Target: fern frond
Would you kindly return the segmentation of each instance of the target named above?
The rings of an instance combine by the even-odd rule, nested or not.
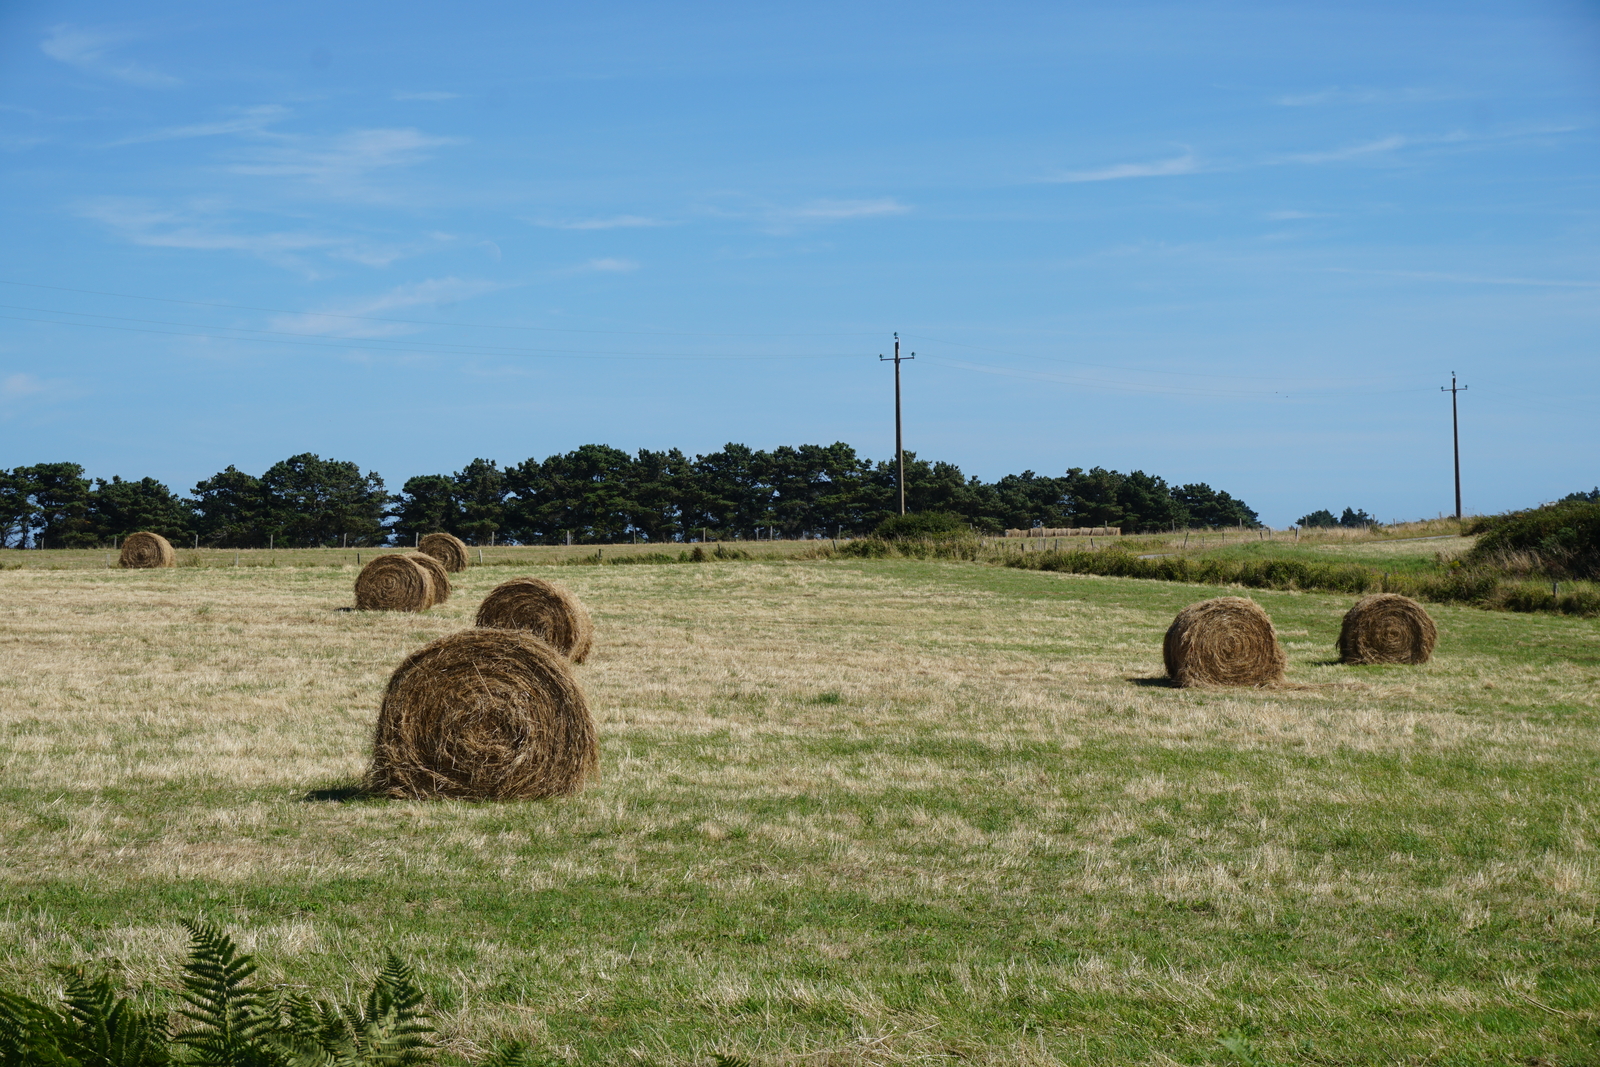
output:
[[[76,1061],[62,1050],[60,1040],[62,1032],[69,1024],[67,1020],[46,1006],[20,996],[0,991],[0,1067],[78,1067]]]
[[[85,1067],[163,1067],[171,1061],[167,1048],[168,1030],[164,1018],[154,1013],[141,1012],[130,999],[116,996],[112,981],[105,975],[89,981],[78,971],[68,971],[66,978],[66,1028],[63,1032],[62,1049]]]
[[[239,953],[231,939],[213,924],[184,921],[191,935],[191,952],[180,977],[185,1007],[178,1012],[196,1025],[174,1039],[193,1050],[192,1063],[199,1067],[286,1067],[287,1057],[267,1039],[279,1030],[279,1021],[263,991],[248,982],[257,969],[252,955]]]
[[[390,951],[362,1006],[345,1008],[345,1015],[355,1040],[355,1054],[362,1067],[409,1067],[431,1061],[435,1048],[428,1036],[435,1032],[431,1024],[431,1013],[424,1007],[424,995],[411,968]]]

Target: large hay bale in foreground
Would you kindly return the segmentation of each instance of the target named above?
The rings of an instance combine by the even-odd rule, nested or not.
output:
[[[375,557],[362,570],[355,582],[356,607],[365,610],[420,612],[428,609],[436,601],[433,577],[426,568],[404,555],[393,554]]]
[[[468,567],[468,549],[464,542],[450,534],[441,532],[424,535],[418,543],[417,550],[433,557],[439,561],[448,572],[460,572]]]
[[[565,658],[528,633],[492,629],[472,629],[441,638],[410,654],[392,675],[380,709],[367,785],[372,791],[400,798],[536,799],[576,794],[598,770],[598,742],[586,702]]]
[[[166,568],[176,566],[175,552],[171,544],[161,535],[149,532],[138,532],[128,536],[123,542],[119,558],[119,567],[133,569]]]
[[[1221,597],[1193,604],[1180,612],[1166,634],[1162,650],[1167,673],[1180,686],[1263,686],[1282,682],[1286,659],[1268,614],[1255,602],[1241,597]]]
[[[1344,616],[1338,643],[1341,661],[1348,664],[1373,664],[1384,663],[1421,664],[1429,661],[1437,639],[1436,625],[1421,604],[1407,597],[1391,593],[1381,593],[1362,597]]]
[[[592,649],[593,627],[589,613],[578,598],[562,587],[538,578],[524,577],[510,580],[496,587],[482,602],[475,621],[478,627],[528,631],[576,663],[582,663]]]
[[[433,584],[433,604],[438,605],[447,602],[452,592],[452,586],[444,566],[436,557],[420,552],[405,554],[406,558],[429,572],[430,578]]]

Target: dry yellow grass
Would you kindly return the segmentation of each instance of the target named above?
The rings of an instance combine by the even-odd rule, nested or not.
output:
[[[0,983],[47,981],[47,963],[117,957],[136,980],[159,975],[181,951],[180,914],[220,917],[295,982],[390,943],[422,964],[457,1050],[509,1034],[548,1041],[559,1056],[677,1059],[745,1049],[764,1062],[892,1064],[954,1058],[983,1063],[1106,1062],[1106,1041],[1127,1039],[1110,1062],[1167,1063],[1207,1048],[1244,1006],[1285,1049],[1301,1034],[1336,1049],[1410,1048],[1405,1025],[1362,1021],[1390,1008],[1441,1028],[1428,1046],[1467,1040],[1442,1020],[1511,1011],[1538,1041],[1565,1043],[1588,1016],[1543,983],[1541,964],[1484,932],[1536,928],[1550,944],[1582,946],[1597,934],[1596,799],[1571,771],[1596,759],[1600,629],[1593,622],[1439,609],[1440,651],[1424,668],[1350,670],[1331,661],[1345,598],[1253,592],[1273,614],[1290,659],[1288,691],[1185,692],[1161,683],[1160,637],[1175,610],[1207,590],[949,564],[811,562],[561,569],[558,579],[589,604],[605,640],[580,672],[600,733],[606,778],[574,801],[519,806],[306,800],[359,781],[383,684],[406,653],[465,626],[505,568],[467,569],[452,600],[424,615],[346,611],[355,568],[0,572],[0,892],[18,903],[0,916]],[[1490,980],[1463,968],[1424,981],[1406,974],[1408,915],[1496,960]],[[1307,945],[1252,955],[1292,915]],[[1520,642],[1531,651],[1501,658],[1467,651]],[[1529,1008],[1519,991],[1568,1012],[1572,1019]]]

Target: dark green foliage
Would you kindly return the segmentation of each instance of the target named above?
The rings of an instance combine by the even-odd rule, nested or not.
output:
[[[1557,503],[1600,503],[1600,487],[1595,487],[1589,492],[1575,492],[1564,497]]]
[[[1214,490],[1204,482],[1180,486],[1172,491],[1173,498],[1187,513],[1186,526],[1211,528],[1228,527],[1258,527],[1258,514],[1224,491]]]
[[[1328,509],[1320,509],[1303,516],[1293,524],[1303,528],[1329,528],[1340,527],[1353,528],[1377,525],[1376,519],[1364,510],[1358,510],[1347,507],[1337,519]]]
[[[1467,532],[1481,536],[1466,558],[1469,563],[1494,564],[1560,578],[1600,578],[1600,502],[1583,500],[1546,505],[1539,508],[1476,519],[1467,528]]]
[[[880,522],[874,532],[874,536],[885,539],[947,538],[971,536],[971,529],[961,516],[949,512],[931,511],[892,516]]]
[[[60,1048],[83,1067],[164,1067],[171,1059],[168,1049],[168,1029],[165,1019],[155,1012],[140,1011],[130,999],[116,997],[109,977],[86,979],[81,973],[73,972],[66,977],[66,1019],[70,1028],[64,1032]]]
[[[270,510],[260,480],[230,465],[223,471],[199,483],[194,487],[192,504],[197,530],[203,544],[216,547],[265,547],[268,543],[267,518]]]
[[[196,534],[204,546],[232,548],[355,546],[412,541],[430,532],[449,532],[471,543],[586,544],[862,537],[899,514],[897,465],[867,460],[842,441],[827,445],[781,446],[767,453],[734,443],[691,459],[679,450],[626,452],[599,443],[505,467],[478,457],[458,473],[412,476],[395,496],[385,492],[382,478],[351,463],[303,453],[275,464],[258,478],[231,466],[194,486],[192,499],[180,500],[154,479],[101,481],[93,493],[76,464],[48,464],[0,472],[0,546],[88,547],[145,528],[181,544]],[[1059,478],[1027,471],[988,484],[947,462],[922,460],[909,451],[904,456],[906,508],[914,515],[945,514],[979,535],[1032,526],[1115,526],[1129,533],[1193,526],[1258,526],[1257,517],[1244,503],[1201,482],[1172,488],[1158,476],[1074,467]],[[921,538],[938,532],[917,529],[891,535]]]
[[[389,538],[385,524],[391,499],[377,473],[362,474],[354,462],[323,459],[306,452],[273,465],[259,479],[231,467],[194,487],[195,525],[203,543],[215,547],[304,547],[381,544]]]
[[[90,516],[90,483],[79,463],[57,462],[17,468],[11,473],[14,479],[25,485],[32,502],[28,521],[32,528],[33,543],[39,547],[56,548],[93,547],[97,542]]]
[[[65,1003],[58,1009],[0,991],[0,1065],[7,1067],[163,1067],[170,1062],[167,1026],[157,1014],[139,1010],[130,999],[117,997],[108,978],[86,979],[78,972],[69,972],[65,979]]]
[[[418,1067],[434,1060],[431,1019],[412,970],[391,952],[362,1003],[344,1005],[299,994],[272,992],[252,982],[257,968],[252,956],[240,953],[227,935],[208,923],[185,923],[191,934],[191,950],[180,977],[180,1016],[188,1024],[173,1035],[163,1014],[139,1010],[131,1000],[117,997],[108,978],[89,980],[74,971],[67,976],[64,1006],[56,1009],[0,990],[0,1067],[169,1067]],[[484,1062],[495,1067],[531,1067],[530,1053],[520,1045],[507,1047]]]
[[[1252,588],[1346,593],[1393,592],[1428,601],[1466,603],[1517,611],[1552,611],[1581,615],[1600,614],[1600,596],[1584,591],[1555,594],[1547,586],[1540,590],[1507,582],[1505,573],[1489,569],[1461,568],[1436,575],[1400,575],[1362,564],[1284,559],[1243,560],[1223,557],[1187,557],[1141,558],[1118,546],[1099,551],[1068,550],[1019,553],[1005,557],[1007,567],[1211,585],[1238,585]],[[894,554],[887,542],[857,541],[841,548],[841,554],[873,558]],[[880,552],[864,546],[883,546]]]
[[[346,542],[353,545],[380,544],[388,538],[384,524],[391,499],[377,473],[362,474],[354,462],[322,459],[315,454],[304,453],[275,464],[262,475],[260,485],[266,509],[266,524],[276,543],[306,547],[337,545]]]
[[[115,475],[110,482],[100,478],[90,496],[90,517],[96,541],[102,543],[118,540],[138,531],[156,532],[176,544],[187,543],[194,532],[194,514],[188,505],[165,485],[149,477],[134,481],[125,481]]]
[[[34,483],[28,468],[19,468],[15,470],[0,469],[0,547],[23,547],[27,545],[36,509],[32,497]]]
[[[280,1032],[287,1031],[291,1037],[286,1043],[301,1062],[329,1067],[411,1067],[431,1061],[434,1047],[429,1037],[434,1031],[419,988],[409,967],[390,952],[363,1004],[342,1006],[328,1001],[314,1001],[303,995],[282,999],[280,1011]]]
[[[191,953],[181,976],[181,997],[185,1004],[178,1013],[195,1024],[177,1034],[174,1041],[189,1050],[187,1061],[203,1067],[280,1067],[287,1058],[273,1039],[279,1029],[277,1017],[268,1011],[268,993],[249,983],[257,968],[252,957],[239,954],[231,939],[213,925],[185,922],[191,934]]]
[[[444,532],[460,537],[461,508],[456,496],[456,483],[450,475],[422,475],[407,479],[397,497],[393,513],[396,520],[393,529],[401,544],[413,544],[418,537],[431,533]]]

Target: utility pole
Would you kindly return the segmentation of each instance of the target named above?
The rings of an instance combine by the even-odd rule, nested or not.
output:
[[[903,359],[910,360],[915,358],[914,352],[903,358],[900,353],[900,344],[897,331],[894,335],[894,354],[892,358],[894,364],[895,378],[896,461],[899,502],[899,514],[906,515],[903,451],[900,365]],[[887,361],[891,358],[879,354],[880,361]]]
[[[1452,427],[1454,462],[1455,516],[1459,524],[1462,518],[1462,505],[1459,450],[1459,427],[1457,409],[1457,394],[1469,388],[1463,385],[1458,387],[1456,383],[1456,373],[1452,370],[1452,380],[1450,387],[1441,387],[1441,391],[1448,391],[1452,397]]]

